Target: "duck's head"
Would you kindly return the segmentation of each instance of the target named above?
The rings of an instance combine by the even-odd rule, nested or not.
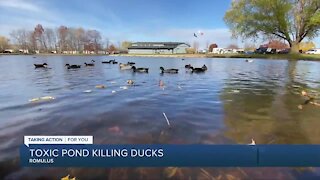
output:
[[[133,80],[127,80],[127,84],[131,85],[135,83],[134,82]]]
[[[163,71],[165,69],[163,67],[159,67],[161,68],[159,69]]]
[[[49,65],[47,63],[43,63],[44,67],[45,66]]]
[[[70,64],[65,64],[65,66],[70,66]]]
[[[91,62],[95,62],[95,60],[91,60]]]
[[[86,61],[84,64],[87,65]]]
[[[136,67],[134,66],[133,65],[131,69],[136,70]]]

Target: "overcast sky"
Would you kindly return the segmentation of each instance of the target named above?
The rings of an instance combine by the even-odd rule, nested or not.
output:
[[[49,27],[53,28],[62,25],[70,27],[82,27],[88,29],[95,29],[100,31],[104,37],[110,39],[114,44],[124,40],[135,41],[179,41],[191,43],[195,41],[199,42],[201,47],[205,47],[207,43],[216,43],[221,47],[225,47],[232,43],[243,45],[241,40],[232,39],[229,31],[223,20],[224,13],[230,6],[231,0],[195,0],[193,1],[177,0],[92,0],[88,1],[82,0],[0,0],[0,35],[9,36],[10,31],[21,28],[32,30],[37,24],[41,24],[45,27]],[[204,33],[196,38],[192,35],[199,31]],[[314,40],[320,48],[320,37]]]

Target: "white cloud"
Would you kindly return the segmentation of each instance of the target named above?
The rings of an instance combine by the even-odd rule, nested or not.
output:
[[[39,12],[41,9],[37,6],[29,2],[24,1],[20,0],[1,0],[0,2],[0,6],[6,8],[10,8],[14,9],[25,10],[35,12]]]

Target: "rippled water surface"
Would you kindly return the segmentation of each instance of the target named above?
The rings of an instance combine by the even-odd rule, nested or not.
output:
[[[320,144],[320,107],[308,105],[301,110],[296,107],[305,101],[299,94],[303,88],[315,96],[320,96],[320,62],[276,60],[256,60],[252,63],[246,63],[244,59],[205,59],[187,58],[183,61],[179,58],[160,58],[81,56],[0,56],[0,177],[11,179],[59,178],[68,174],[84,179],[93,178],[126,179],[130,177],[134,179],[163,179],[167,178],[182,179],[233,178],[252,179],[273,177],[291,179],[320,177],[319,170],[314,168],[301,169],[283,168],[234,168],[230,169],[196,168],[145,168],[101,169],[61,168],[41,169],[19,168],[18,146],[23,143],[23,135],[93,135],[96,144],[211,144],[248,144],[253,137],[258,144]],[[123,63],[134,61],[137,67],[150,67],[148,74],[120,70],[118,65],[102,64],[102,60],[114,59]],[[92,59],[96,60],[95,66],[72,70],[65,69],[65,63],[82,64]],[[186,71],[184,67],[187,63],[200,68],[205,63],[209,70],[202,74],[192,74]],[[180,69],[179,74],[160,74],[159,66]],[[47,102],[29,103],[30,99],[43,96],[52,96],[56,99]],[[33,63],[49,63],[49,69],[34,69]],[[135,80],[135,85],[125,90],[119,87],[127,85],[127,79]],[[169,129],[167,123],[162,114],[164,111],[168,117],[173,128]],[[100,84],[106,85],[105,89],[94,88]],[[160,79],[165,83],[165,88],[159,87]],[[85,90],[92,90],[92,93],[84,93]]]

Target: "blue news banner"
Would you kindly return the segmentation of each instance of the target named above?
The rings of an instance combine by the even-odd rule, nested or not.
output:
[[[320,167],[320,145],[227,145],[30,145],[29,147],[21,144],[20,151],[21,165],[27,167],[164,167],[168,166],[185,167]]]

